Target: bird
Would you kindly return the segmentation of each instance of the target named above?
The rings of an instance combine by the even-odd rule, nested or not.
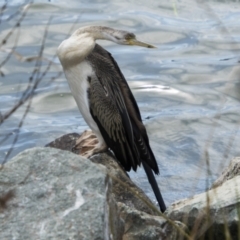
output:
[[[143,124],[139,108],[131,90],[117,63],[109,52],[95,42],[98,40],[106,40],[114,42],[120,45],[124,45],[139,46],[149,48],[155,48],[154,46],[138,40],[133,33],[104,26],[86,26],[78,29],[58,46],[57,53],[70,89],[82,116],[97,138],[97,143],[89,148],[85,153],[85,157],[90,157],[95,154],[107,151],[109,148],[113,153],[118,161],[126,171],[135,170],[142,164],[159,205],[161,212],[165,211],[166,207],[156,180],[154,174],[159,174],[159,170],[156,159],[150,146],[146,129]]]

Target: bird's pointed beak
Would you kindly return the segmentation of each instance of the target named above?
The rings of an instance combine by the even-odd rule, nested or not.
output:
[[[138,46],[149,48],[158,48],[154,46],[147,43],[142,42],[137,40],[138,39],[131,39],[128,41],[129,45],[133,45]]]

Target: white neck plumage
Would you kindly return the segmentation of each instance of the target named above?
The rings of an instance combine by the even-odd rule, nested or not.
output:
[[[80,28],[73,33],[70,37],[62,42],[58,48],[57,53],[60,60],[64,68],[67,68],[75,65],[78,64],[83,61],[85,57],[89,55],[95,46],[95,41],[99,39],[103,39],[111,41],[115,41],[115,38],[113,37],[114,31],[113,29],[105,27],[90,26],[86,27]]]

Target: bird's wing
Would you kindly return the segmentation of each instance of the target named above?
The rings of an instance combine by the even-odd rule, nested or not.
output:
[[[91,54],[87,58],[87,59],[94,69],[95,74],[91,76],[89,94],[90,109],[93,118],[97,124],[106,143],[113,151],[117,158],[122,164],[126,170],[130,170],[132,168],[135,170],[142,160],[146,162],[157,174],[159,171],[155,158],[149,145],[147,134],[144,126],[142,123],[139,109],[128,85],[117,64],[110,54],[103,48],[96,44],[95,48]]]
[[[113,81],[106,81],[106,77],[103,82],[100,76],[92,76],[88,79],[90,87],[88,93],[90,110],[93,118],[97,124],[102,135],[106,143],[113,151],[118,159],[127,171],[132,168],[136,170],[138,164],[140,165],[138,153],[134,141],[133,131],[130,119],[120,90],[117,84]]]

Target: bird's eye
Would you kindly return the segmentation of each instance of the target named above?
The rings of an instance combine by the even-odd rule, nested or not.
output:
[[[127,33],[125,36],[125,40],[130,40],[135,38],[135,35],[131,33]]]

